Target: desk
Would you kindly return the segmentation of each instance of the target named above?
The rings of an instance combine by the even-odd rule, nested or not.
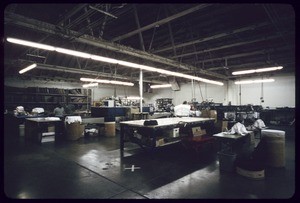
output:
[[[212,132],[214,123],[214,119],[208,118],[180,117],[182,118],[175,117],[173,118],[164,118],[156,119],[159,125],[144,126],[144,120],[140,120],[128,121],[120,122],[120,147],[121,157],[123,157],[125,139],[135,143],[139,144],[142,148],[149,147],[152,151],[157,147],[175,143],[180,142],[182,138],[188,136],[187,132],[193,127],[197,126],[201,126],[201,128],[206,129],[207,133],[208,134]],[[179,129],[179,135],[174,136],[173,130]]]
[[[104,122],[115,122],[115,118],[119,116],[126,116],[127,114],[127,110],[128,112],[130,107],[91,107],[91,116],[94,117],[104,117]]]
[[[235,134],[231,134],[222,132],[217,134],[212,135],[221,142],[221,149],[220,151],[224,152],[241,154],[242,155],[247,155],[253,151],[254,145],[255,144],[254,139],[253,133],[252,131],[248,131],[249,133],[245,135]]]
[[[212,135],[219,140],[220,140],[221,144],[221,151],[225,151],[232,152],[234,151],[234,146],[233,146],[238,140],[242,140],[245,139],[246,135],[234,134],[230,134],[222,132],[220,133]]]
[[[149,115],[149,119],[152,119],[165,118],[169,117],[173,114],[169,112],[156,112],[154,113]]]
[[[60,136],[63,131],[63,123],[60,118],[56,117],[46,117],[44,118],[26,118],[25,123],[25,139],[29,141],[32,141],[36,143],[41,143],[42,139],[42,133],[47,131],[46,129],[50,123],[55,125],[55,141]]]
[[[12,114],[5,114],[4,117],[4,127],[5,133],[9,135],[10,137],[14,137],[18,138],[19,136],[19,125],[25,123],[26,118],[30,118],[47,117],[44,115],[20,115],[16,116]]]
[[[149,118],[149,113],[147,112],[139,112],[137,113],[132,113],[132,120],[139,120],[143,119],[144,120]]]

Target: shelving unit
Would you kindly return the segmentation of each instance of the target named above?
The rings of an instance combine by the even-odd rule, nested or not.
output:
[[[172,104],[172,98],[161,98],[156,100],[157,108],[160,110],[166,109],[169,104]]]
[[[4,91],[4,106],[8,111],[12,111],[18,106],[23,106],[26,111],[30,112],[33,108],[37,107],[41,107],[45,109],[45,111],[53,111],[53,110],[58,102],[65,106],[68,105],[73,105],[75,109],[81,110],[85,110],[90,109],[91,97],[91,89],[69,89],[47,88],[37,88],[39,87],[33,88],[31,87],[27,88],[23,88],[11,87],[5,86]]]

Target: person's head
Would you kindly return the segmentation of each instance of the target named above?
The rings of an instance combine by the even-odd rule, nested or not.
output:
[[[57,103],[57,107],[61,108],[63,106],[59,103]]]
[[[187,101],[184,101],[183,104],[187,104]]]
[[[236,121],[242,123],[244,120],[243,116],[237,116]]]

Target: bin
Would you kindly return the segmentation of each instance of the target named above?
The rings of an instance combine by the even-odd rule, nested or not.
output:
[[[285,131],[275,130],[271,130],[267,129],[269,130],[263,130],[261,131],[262,139],[265,143],[265,145],[266,165],[272,167],[284,167],[285,165]]]
[[[218,152],[219,164],[219,168],[221,171],[234,172],[235,170],[235,163],[237,155],[238,154],[228,152],[224,152],[220,151],[222,152]]]
[[[116,122],[105,122],[104,125],[105,126],[104,131],[104,135],[108,137],[114,137],[116,134],[115,130]]]

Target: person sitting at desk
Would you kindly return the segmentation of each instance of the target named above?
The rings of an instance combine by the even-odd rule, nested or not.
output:
[[[184,101],[183,104],[176,105],[174,108],[174,115],[177,117],[188,117],[190,115],[190,111],[191,107],[188,103],[187,105],[187,101]]]
[[[60,103],[58,103],[56,108],[55,108],[53,112],[54,114],[54,116],[61,117],[63,117],[65,113],[64,108]]]
[[[255,138],[259,137],[260,140],[261,136],[261,130],[267,128],[265,125],[264,121],[262,119],[254,118],[253,117],[252,122],[253,124],[248,126],[247,129],[248,130],[250,130],[254,132],[254,136]]]
[[[263,120],[258,118],[253,118],[252,121],[253,124],[248,126],[247,129],[250,130],[260,130],[264,128],[266,128],[265,124]]]

